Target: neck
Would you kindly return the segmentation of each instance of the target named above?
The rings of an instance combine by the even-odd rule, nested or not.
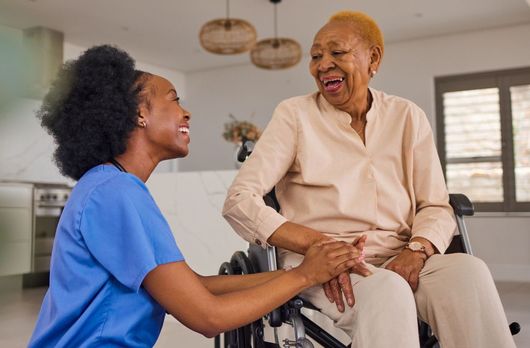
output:
[[[344,111],[346,111],[352,117],[352,121],[365,121],[367,112],[370,110],[372,102],[372,96],[368,88],[364,93],[360,93],[353,101]]]
[[[144,182],[146,182],[157,165],[160,161],[160,160],[151,155],[145,149],[149,148],[145,144],[141,144],[141,139],[132,135],[127,144],[127,148],[126,152],[114,158],[124,167],[127,172],[136,176]]]

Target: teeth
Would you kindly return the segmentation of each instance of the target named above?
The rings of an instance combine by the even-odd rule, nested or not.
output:
[[[343,78],[334,78],[332,79],[326,80],[322,80],[322,81],[325,85],[329,85],[331,83],[337,82],[341,82],[345,79]]]
[[[179,126],[178,131],[184,133],[189,133],[189,129],[185,127],[180,127]]]

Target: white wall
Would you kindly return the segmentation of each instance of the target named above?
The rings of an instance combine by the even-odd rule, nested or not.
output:
[[[39,120],[35,116],[35,112],[40,106],[41,100],[21,98],[12,101],[6,105],[0,105],[0,180],[14,180],[61,183],[73,183],[61,175],[52,160],[52,155],[55,147],[52,138],[41,128]],[[185,98],[186,93],[185,76],[182,72],[153,65],[145,62],[137,61],[136,68],[163,76],[174,84],[178,93]],[[71,44],[66,39],[64,43],[64,61],[77,58],[86,48]],[[22,41],[22,31],[0,25],[0,34],[8,37],[13,42]],[[157,167],[157,172],[178,171],[178,160],[164,162]],[[2,81],[3,85],[7,81]]]
[[[299,64],[292,68],[280,71],[269,71],[260,69],[250,65],[241,65],[223,69],[216,69],[186,74],[187,85],[187,108],[192,113],[190,137],[191,135],[190,154],[187,158],[181,160],[180,171],[219,169],[234,169],[234,145],[226,141],[222,137],[224,123],[229,122],[229,113],[233,114],[238,120],[250,120],[263,129],[267,124],[273,110],[280,101],[290,96],[307,93],[313,90],[312,79],[308,73],[308,61],[304,60]]]
[[[190,73],[186,75],[189,108],[192,113],[192,132],[191,155],[180,162],[180,170],[233,169],[233,146],[222,138],[223,124],[228,121],[228,114],[232,113],[240,119],[247,119],[255,112],[253,121],[260,126],[266,125],[274,108],[279,101],[292,96],[315,92],[314,82],[308,72],[309,57],[305,57],[297,67],[281,71],[266,71],[247,65]],[[389,44],[386,48],[382,66],[372,84],[376,88],[411,99],[426,111],[434,128],[435,122],[434,77],[439,76],[530,66],[530,24],[523,25]],[[476,254],[488,263],[497,279],[530,280],[530,215],[508,216],[502,214],[492,215],[482,215],[469,219],[470,236]]]

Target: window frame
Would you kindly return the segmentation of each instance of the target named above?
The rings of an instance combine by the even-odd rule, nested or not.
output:
[[[469,90],[491,88],[499,88],[499,102],[501,141],[501,163],[503,171],[502,181],[503,185],[503,202],[480,202],[474,203],[475,209],[482,212],[530,212],[530,202],[516,202],[514,145],[513,132],[512,107],[510,91],[510,87],[524,85],[530,85],[530,67],[475,73],[435,77],[435,95],[437,147],[443,171],[446,178],[446,167],[447,163],[446,156],[445,131],[443,93]],[[469,158],[456,160],[451,163],[472,163],[483,162],[487,157],[480,159]]]

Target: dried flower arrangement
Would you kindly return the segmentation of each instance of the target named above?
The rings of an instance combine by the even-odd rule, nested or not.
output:
[[[229,116],[232,120],[232,121],[225,123],[224,126],[223,138],[226,140],[235,144],[242,144],[245,140],[257,141],[261,134],[261,130],[257,126],[252,123],[248,121],[240,121],[235,118],[231,113]]]

